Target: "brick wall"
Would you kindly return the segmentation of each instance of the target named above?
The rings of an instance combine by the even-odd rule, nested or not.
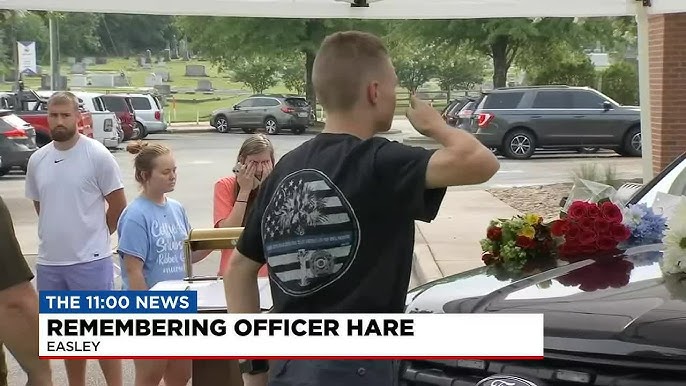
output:
[[[655,15],[649,17],[649,57],[652,133],[653,159],[653,171],[655,175],[679,155],[686,150],[686,12],[677,14]]]

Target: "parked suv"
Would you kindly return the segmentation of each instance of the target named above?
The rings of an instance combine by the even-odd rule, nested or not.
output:
[[[468,128],[484,145],[498,150],[506,157],[516,159],[526,159],[532,156],[536,149],[544,148],[555,149],[573,149],[581,151],[585,148],[605,148],[615,150],[618,154],[628,156],[641,156],[640,108],[633,106],[622,106],[605,95],[591,88],[562,86],[533,86],[501,88],[483,94],[477,105]]]
[[[168,125],[164,118],[164,113],[162,104],[156,96],[149,94],[130,94],[131,101],[136,117],[136,124],[140,133],[138,138],[144,138],[150,133],[156,133],[166,131]]]
[[[211,114],[210,123],[218,132],[227,133],[233,128],[240,128],[246,133],[253,133],[259,128],[264,128],[268,134],[277,134],[283,129],[289,129],[295,134],[302,134],[310,124],[311,109],[305,98],[292,96],[272,95],[254,95],[229,108],[218,109]]]

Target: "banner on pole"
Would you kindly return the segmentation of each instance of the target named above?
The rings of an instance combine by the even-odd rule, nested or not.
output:
[[[36,46],[35,42],[31,41],[32,42],[17,42],[19,73],[22,73],[32,75],[37,75],[36,50]]]

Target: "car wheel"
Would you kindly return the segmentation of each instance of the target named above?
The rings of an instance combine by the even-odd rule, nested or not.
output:
[[[296,127],[291,129],[291,132],[296,135],[299,135],[304,133],[306,129],[305,127]]]
[[[509,133],[508,133],[505,139],[502,150],[503,154],[508,158],[517,159],[528,159],[534,154],[535,148],[535,140],[533,134],[526,130],[515,130]]]
[[[242,131],[247,134],[251,134],[255,133],[256,129],[254,128],[243,128]]]
[[[632,127],[627,133],[624,138],[622,153],[632,157],[640,157],[642,154],[642,140],[640,127]]]
[[[147,137],[148,135],[147,129],[145,127],[142,123],[138,122],[136,122],[136,125],[138,129],[139,134],[138,135],[138,139],[143,139]]]
[[[269,118],[266,118],[264,123],[265,127],[265,130],[268,134],[273,135],[278,134],[279,130],[278,123],[275,118],[271,117],[267,117]]]
[[[214,126],[219,133],[227,133],[230,131],[228,119],[226,117],[222,115],[223,116],[219,116],[216,118]]]

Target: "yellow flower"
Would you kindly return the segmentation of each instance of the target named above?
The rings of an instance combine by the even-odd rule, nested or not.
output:
[[[524,215],[524,220],[527,224],[532,225],[538,224],[541,218],[537,215],[532,213],[528,213]]]
[[[520,236],[524,236],[528,238],[533,238],[535,234],[535,229],[530,225],[526,225],[522,227],[518,234]]]

